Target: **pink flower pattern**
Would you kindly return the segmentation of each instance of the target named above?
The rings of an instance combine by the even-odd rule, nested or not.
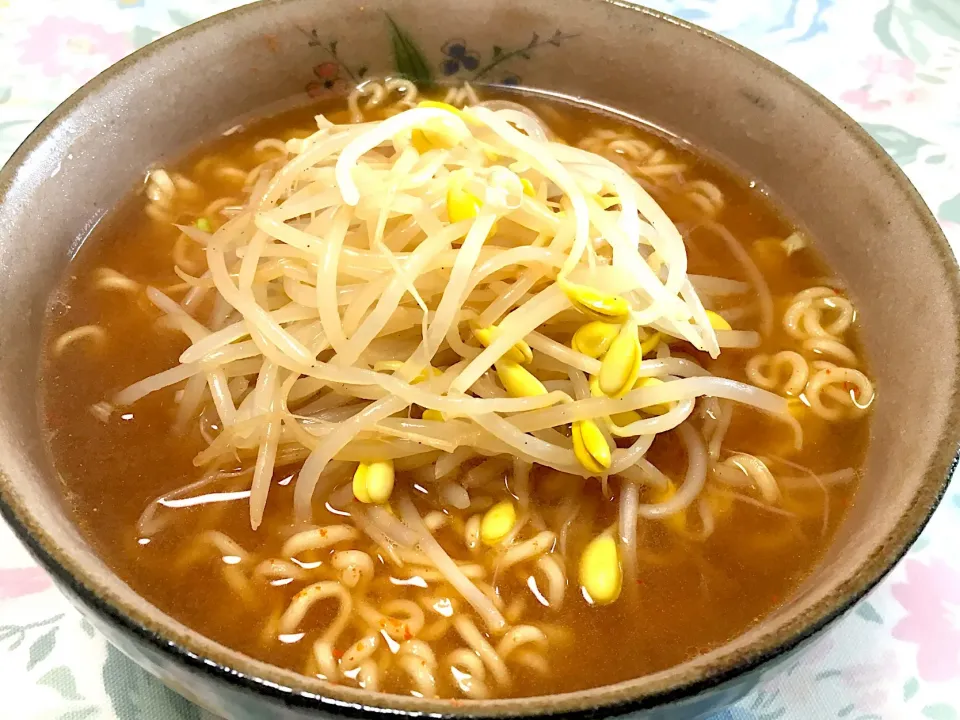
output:
[[[345,92],[348,88],[347,84],[340,74],[340,65],[335,62],[325,62],[313,67],[312,72],[316,79],[309,82],[305,88],[310,97],[320,99],[336,96]]]
[[[72,18],[49,16],[30,29],[28,37],[21,43],[21,62],[26,65],[39,65],[43,74],[50,77],[69,76],[78,83],[84,82],[98,73],[102,68],[119,60],[134,48],[129,33],[112,33],[99,26]]]
[[[864,59],[861,65],[867,72],[866,82],[860,87],[844,91],[840,96],[842,100],[868,111],[880,111],[896,105],[908,105],[923,99],[924,90],[915,83],[916,65],[911,59],[890,55],[870,55]]]
[[[880,713],[889,709],[901,691],[900,685],[897,681],[900,676],[901,668],[896,654],[888,649],[880,658],[848,666],[842,671],[841,682],[848,688],[851,699],[856,700],[856,704],[860,712],[867,713],[871,712]]]
[[[29,567],[25,568],[18,568],[0,569],[0,599],[10,599],[38,593],[44,591],[52,584],[48,575],[38,567]]]
[[[894,584],[891,590],[893,596],[907,612],[907,616],[898,622],[891,631],[894,638],[917,645],[917,666],[920,679],[931,682],[944,682],[960,678],[960,625],[956,619],[960,608],[960,573],[941,559],[936,559],[927,564],[915,559],[909,559],[904,564],[907,578],[905,582]]]

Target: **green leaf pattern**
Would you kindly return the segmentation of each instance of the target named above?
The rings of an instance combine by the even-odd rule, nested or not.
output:
[[[938,217],[942,220],[960,224],[960,193],[942,203],[938,209]]]
[[[910,677],[904,685],[903,692],[903,697],[904,701],[908,701],[916,694],[919,689],[919,682],[916,677]]]
[[[26,669],[30,670],[50,655],[53,650],[55,645],[57,628],[55,627],[42,635],[30,645],[29,652],[29,658]]]
[[[859,617],[869,622],[883,625],[883,619],[871,602],[864,600],[857,605],[855,612]]]
[[[104,686],[110,699],[114,712],[118,718],[137,718],[163,720],[201,720],[200,710],[190,702],[159,683],[145,671],[132,662],[112,646],[107,647],[107,657],[102,673]]]
[[[925,706],[922,710],[923,717],[932,720],[957,720],[958,714],[954,707],[945,703],[938,703]]]
[[[405,30],[401,29],[391,16],[387,13],[386,18],[389,25],[393,57],[394,68],[402,76],[415,82],[419,85],[428,87],[433,84],[433,75],[430,65],[417,44]]]
[[[63,697],[68,700],[82,700],[83,698],[77,691],[76,682],[72,671],[68,666],[62,665],[54,668],[44,673],[37,681],[38,684],[45,685],[54,689]]]
[[[884,8],[877,13],[874,25],[875,34],[887,48],[912,59],[921,64],[927,63],[933,57],[934,49],[949,46],[951,41],[960,41],[960,4],[947,0],[889,0]]]
[[[66,711],[58,716],[57,720],[86,720],[89,718],[93,718],[99,714],[99,708],[95,706],[89,706],[79,709]]]
[[[861,124],[873,138],[901,165],[908,164],[916,161],[919,150],[930,143],[925,140],[915,136],[895,126],[867,123]]]

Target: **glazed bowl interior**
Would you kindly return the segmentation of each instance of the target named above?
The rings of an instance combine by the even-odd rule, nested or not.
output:
[[[0,452],[5,509],[35,549],[82,593],[97,595],[131,626],[146,627],[192,652],[255,678],[348,702],[415,710],[451,710],[432,701],[374,695],[313,680],[255,661],[197,635],[140,598],[98,559],[69,517],[69,493],[61,486],[47,456],[35,404],[39,343],[45,305],[75,248],[97,220],[138,183],[149,166],[171,160],[243,119],[319,93],[340,91],[362,67],[364,76],[392,74],[420,58],[431,75],[442,76],[451,38],[461,38],[471,48],[528,48],[487,70],[477,83],[519,79],[526,86],[609,107],[645,120],[706,149],[766,190],[809,235],[846,283],[858,307],[867,356],[879,390],[865,475],[853,506],[825,558],[786,606],[725,646],[667,671],[618,685],[551,698],[552,711],[606,706],[721,680],[794,645],[847,607],[887,571],[918,533],[946,484],[957,446],[958,299],[956,263],[925,206],[893,163],[850,119],[795,79],[741,48],[661,15],[600,1],[458,3],[393,0],[356,4],[292,0],[254,5],[205,22],[169,37],[96,79],[43,124],[4,171],[0,185],[0,304]],[[529,699],[460,706],[487,714],[540,713],[544,700]],[[464,68],[452,80],[471,79]]]

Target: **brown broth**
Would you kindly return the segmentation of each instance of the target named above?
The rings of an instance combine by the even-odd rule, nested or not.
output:
[[[301,585],[265,586],[260,599],[246,605],[223,580],[221,559],[212,554],[188,564],[183,558],[193,555],[198,527],[217,528],[262,558],[276,555],[291,526],[293,466],[278,473],[262,528],[250,530],[245,499],[174,511],[179,519],[147,540],[138,538],[136,522],[151,500],[201,476],[191,459],[206,445],[195,429],[178,436],[170,430],[175,409],[174,388],[153,394],[105,423],[93,418],[88,408],[130,383],[174,365],[188,343],[174,330],[153,330],[158,313],[143,297],[95,289],[90,281],[96,268],[110,267],[139,282],[162,287],[178,284],[169,254],[179,231],[146,218],[143,194],[134,194],[99,225],[79,251],[48,311],[48,344],[68,329],[93,323],[107,330],[104,343],[77,342],[59,356],[48,351],[42,368],[42,404],[54,459],[79,526],[110,566],[135,590],[164,611],[215,640],[270,663],[303,671],[305,643],[265,642],[260,631],[270,613],[282,607]],[[531,609],[529,619],[565,628],[571,639],[550,648],[548,676],[520,669],[506,695],[536,695],[593,687],[660,671],[718,646],[745,631],[780,605],[815,565],[852,499],[855,483],[832,487],[826,499],[820,489],[796,491],[792,499],[808,512],[790,519],[737,501],[717,522],[716,532],[704,543],[680,540],[662,523],[641,521],[642,538],[638,585],[609,607],[590,607],[577,592],[575,559],[569,565],[566,601],[559,612]],[[657,198],[681,227],[692,218],[689,204],[669,191],[689,177],[709,180],[724,192],[725,206],[718,218],[747,247],[759,237],[788,237],[793,228],[760,191],[685,145],[640,127],[637,135],[666,148],[689,168],[682,177],[671,178]],[[804,417],[805,447],[790,459],[818,472],[861,466],[868,438],[867,420],[831,424]],[[259,162],[250,149],[257,139],[307,133],[316,108],[307,108],[254,123],[193,153],[177,166],[186,172],[212,153],[245,170]],[[760,266],[777,300],[777,319],[791,294],[818,283],[831,273],[811,249]],[[758,413],[738,407],[725,448],[776,456],[788,452],[789,434]],[[543,111],[557,133],[572,143],[593,128],[621,128],[622,121],[562,104]],[[689,252],[690,272],[740,278],[740,271],[720,242],[696,232]],[[591,525],[571,535],[568,557],[575,558],[588,539],[615,520],[617,505],[603,500],[596,481],[588,483],[584,497],[598,509]],[[658,437],[648,457],[671,477],[682,478],[686,458],[672,435]],[[744,363],[751,351],[727,350],[715,364],[700,358],[715,373],[744,381]],[[203,174],[193,176],[209,200],[236,194],[236,184]],[[794,348],[797,342],[779,330],[763,342],[762,353]],[[534,477],[535,493],[545,507],[558,504],[541,472]],[[446,529],[437,536],[452,555],[463,545]],[[511,592],[526,592],[519,579],[505,578],[502,588],[509,603]],[[433,645],[439,655],[460,645],[450,633]],[[392,670],[385,688],[405,692],[405,682]],[[333,609],[325,607],[309,616],[318,629]],[[755,327],[755,316],[737,327]],[[338,521],[328,513],[317,524]]]

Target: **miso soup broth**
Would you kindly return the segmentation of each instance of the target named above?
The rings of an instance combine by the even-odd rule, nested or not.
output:
[[[482,699],[574,691],[655,673],[722,645],[772,613],[815,566],[853,498],[866,450],[873,388],[857,336],[856,310],[812,245],[757,187],[683,142],[614,116],[525,94],[475,96],[469,87],[424,99],[404,80],[370,83],[349,98],[250,122],[150,175],[82,244],[49,308],[40,389],[50,449],[78,525],[116,573],[152,604],[210,638],[269,663],[357,687],[429,697]]]

